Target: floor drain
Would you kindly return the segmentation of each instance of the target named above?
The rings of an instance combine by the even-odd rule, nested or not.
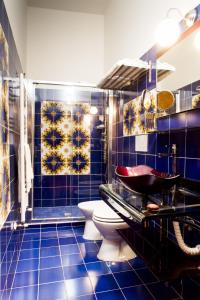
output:
[[[71,213],[64,213],[64,216],[68,217],[71,216]]]

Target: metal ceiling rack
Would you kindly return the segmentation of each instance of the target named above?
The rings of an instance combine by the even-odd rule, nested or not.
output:
[[[171,65],[165,62],[157,61],[156,65],[157,73],[157,81],[161,81],[162,80],[166,77],[168,76],[175,71],[176,71],[175,67],[174,67]]]
[[[146,74],[149,74],[152,68],[151,63],[148,63],[139,59],[135,60],[125,59],[117,62],[108,73],[99,83],[97,86],[98,88],[114,90],[122,90],[126,89],[132,91],[131,87],[133,86],[134,82],[138,80],[138,79]],[[168,76],[171,72],[176,71],[174,67],[170,65],[165,63],[157,62],[156,66],[157,72],[157,77],[158,81],[162,80],[164,77]]]

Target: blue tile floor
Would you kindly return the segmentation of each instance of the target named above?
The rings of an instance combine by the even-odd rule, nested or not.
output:
[[[97,253],[101,242],[84,240],[82,236],[84,227],[59,225],[48,226],[38,226],[30,227],[25,229],[15,273],[7,279],[12,280],[10,283],[10,289],[2,291],[2,300],[126,300],[141,300],[160,299],[164,300],[177,299],[199,299],[200,291],[200,286],[191,279],[185,281],[169,284],[159,281],[153,273],[147,268],[142,260],[138,257],[133,260],[121,263],[105,262],[97,260]]]
[[[78,207],[79,206],[59,206],[57,207],[34,207],[33,215],[34,219],[44,219],[49,218],[47,219],[64,218],[82,218],[84,217],[81,211]]]

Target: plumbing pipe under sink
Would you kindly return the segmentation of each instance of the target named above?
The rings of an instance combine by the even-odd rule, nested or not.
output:
[[[200,255],[200,244],[195,246],[196,247],[189,247],[184,241],[180,228],[180,223],[176,221],[173,221],[173,225],[175,234],[177,241],[178,244],[182,251],[188,255],[192,255],[190,256],[196,255]]]

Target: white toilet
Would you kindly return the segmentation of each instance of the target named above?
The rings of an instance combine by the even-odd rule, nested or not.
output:
[[[127,260],[133,259],[136,255],[130,247],[117,232],[117,229],[126,229],[130,226],[120,218],[105,202],[101,202],[98,207],[94,209],[93,216],[93,220],[96,226],[103,237],[103,241],[97,256],[101,260],[106,261],[121,262]]]
[[[78,204],[79,209],[81,210],[86,219],[84,231],[83,238],[89,240],[102,240],[102,237],[99,231],[96,227],[92,219],[93,215],[93,212],[96,207],[99,207],[100,204],[104,202],[101,200],[98,201],[90,201],[82,202]]]

